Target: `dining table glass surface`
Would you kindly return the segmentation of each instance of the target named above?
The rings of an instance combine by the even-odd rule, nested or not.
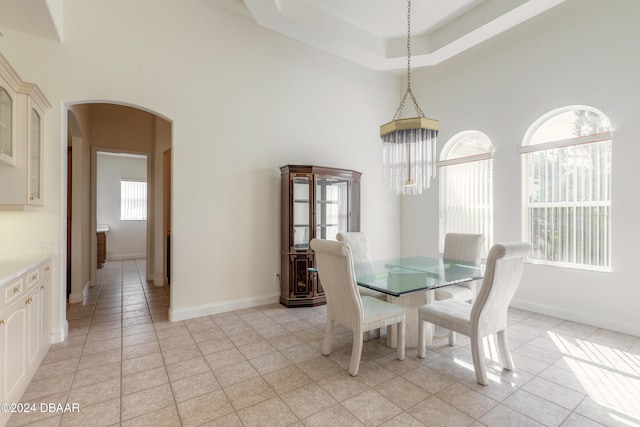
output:
[[[374,261],[363,263],[355,263],[354,268],[358,285],[396,297],[408,294],[476,280],[482,279],[484,274],[484,265],[431,257],[417,256]]]

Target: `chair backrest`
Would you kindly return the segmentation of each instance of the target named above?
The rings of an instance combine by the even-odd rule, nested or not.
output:
[[[364,320],[362,301],[357,288],[351,252],[349,244],[345,242],[313,239],[310,244],[311,248],[315,253],[318,275],[324,289],[327,301],[327,313],[330,318],[353,330]]]
[[[482,246],[484,241],[484,235],[480,234],[451,233],[447,233],[445,237],[443,256],[443,259],[454,260],[479,264],[481,259]]]
[[[336,234],[336,239],[339,241],[348,243],[350,247],[356,276],[358,277],[374,273],[371,264],[372,260],[370,254],[368,240],[366,234],[363,232],[345,232]]]
[[[471,312],[471,321],[474,332],[478,332],[480,336],[485,336],[506,328],[507,324],[507,310],[520,282],[525,258],[531,253],[531,244],[518,242],[514,243],[496,244],[490,249],[486,265],[485,273],[481,289],[477,296]]]

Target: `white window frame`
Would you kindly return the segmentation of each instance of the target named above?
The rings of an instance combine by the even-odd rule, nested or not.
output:
[[[519,151],[521,155],[522,173],[522,239],[532,244],[532,225],[529,220],[530,216],[530,209],[538,209],[542,208],[551,209],[553,213],[558,214],[558,209],[573,210],[583,210],[596,208],[605,210],[608,214],[608,225],[604,231],[605,235],[602,244],[606,253],[602,254],[598,253],[596,259],[606,259],[606,265],[594,265],[590,259],[585,262],[568,261],[567,258],[580,259],[576,253],[579,247],[584,249],[585,240],[590,243],[587,232],[581,233],[582,239],[578,238],[577,234],[573,227],[570,232],[568,226],[572,221],[572,227],[576,224],[576,212],[566,213],[563,217],[565,227],[561,237],[572,240],[560,246],[564,253],[564,260],[542,259],[531,256],[527,261],[531,263],[605,272],[612,272],[611,243],[611,192],[597,192],[603,196],[597,200],[584,200],[577,196],[577,185],[573,186],[574,195],[571,200],[566,201],[540,202],[530,202],[529,185],[529,159],[531,153],[547,151],[552,155],[563,149],[567,149],[587,144],[609,144],[608,150],[612,150],[613,132],[609,131],[595,134],[545,142],[529,145],[533,136],[540,126],[557,115],[571,111],[580,110],[590,111],[608,119],[604,113],[592,107],[580,105],[574,105],[561,108],[548,112],[533,123],[526,133]],[[608,164],[609,183],[611,179],[611,164]],[[543,251],[556,251],[547,247]],[[597,183],[601,183],[601,177],[597,177]],[[604,146],[595,148],[608,149]],[[554,224],[552,231],[556,229]],[[557,256],[553,254],[548,256]]]
[[[493,146],[489,137],[482,132],[475,130],[469,130],[458,133],[448,140],[441,151],[440,158],[437,165],[440,170],[439,215],[439,250],[443,253],[444,245],[444,237],[448,232],[477,233],[483,234],[485,238],[481,257],[486,258],[489,249],[493,243]],[[488,219],[477,216],[473,219],[474,225],[462,228],[450,227],[447,221],[447,184],[448,186],[446,168],[457,165],[473,164],[487,168],[490,175],[489,182],[484,184],[486,188],[472,196],[475,204],[479,203],[485,207],[474,211],[488,211]],[[487,140],[492,145],[489,152],[451,159],[447,158],[451,151],[458,143],[471,135],[477,135]],[[480,184],[478,179],[475,184]]]
[[[121,192],[120,197],[120,202],[121,206],[120,213],[120,220],[125,221],[146,221],[148,214],[147,210],[148,200],[148,190],[147,181],[143,179],[137,179],[121,178],[120,183],[121,183],[120,188]],[[131,191],[137,193],[138,199],[135,199],[136,194],[131,195],[133,200],[127,200],[127,191]],[[144,184],[144,189],[142,189],[142,185],[136,185],[138,184]],[[127,185],[132,188],[126,189]],[[139,188],[133,188],[134,187],[141,187]]]

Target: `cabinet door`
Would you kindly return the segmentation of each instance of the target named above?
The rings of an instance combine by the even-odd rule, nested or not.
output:
[[[350,202],[351,208],[349,214],[349,231],[360,231],[360,182],[356,181],[352,181],[351,186]]]
[[[32,107],[30,113],[28,124],[29,137],[28,138],[29,145],[28,154],[28,203],[34,205],[42,205],[42,184],[43,180],[42,169],[42,122],[41,115],[36,109]]]
[[[15,108],[15,94],[0,74],[0,160],[11,165],[16,165],[15,150],[15,116],[14,112]]]
[[[309,254],[292,254],[290,257],[290,298],[311,297],[314,293],[314,275],[309,273],[309,268],[313,267],[313,256]]]
[[[1,401],[5,403],[12,399],[16,401],[19,396],[15,396],[15,390],[19,388],[26,374],[27,370],[27,306],[24,299],[22,298],[9,305],[6,309],[0,313],[0,378],[2,378],[0,385],[2,389],[0,392]]]
[[[37,361],[40,352],[41,344],[42,303],[40,289],[38,285],[28,293],[25,303],[27,312],[27,331],[26,335],[27,339],[27,353],[28,357],[27,362],[28,366],[33,366]]]
[[[293,246],[294,250],[308,250],[310,241],[313,236],[311,236],[311,179],[310,175],[296,175],[291,177],[292,211],[292,226]]]
[[[340,178],[335,178],[316,176],[315,181],[315,217],[316,237],[321,239],[336,240],[336,235],[341,232],[345,232],[349,230],[349,205],[348,200],[349,180]]]
[[[51,307],[50,284],[50,280],[48,277],[43,280],[39,286],[40,290],[40,303],[41,307],[40,326],[40,346],[43,351],[47,351],[51,341]]]

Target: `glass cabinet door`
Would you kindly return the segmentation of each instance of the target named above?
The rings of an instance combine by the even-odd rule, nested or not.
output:
[[[41,119],[39,114],[32,108],[30,118],[29,141],[29,203],[36,203],[40,201],[41,197]]]
[[[342,179],[317,177],[315,184],[315,192],[316,204],[315,209],[316,233],[316,237],[321,239],[336,240],[337,233],[348,231],[348,197],[349,181]]]
[[[13,102],[11,97],[7,91],[2,87],[0,85],[0,159],[11,164],[15,164],[13,151],[14,147],[13,134],[13,113],[12,115],[13,107]]]
[[[310,184],[311,180],[309,176],[302,177],[298,176],[293,178],[292,188],[293,200],[293,245],[295,250],[305,250],[309,249],[310,235]]]
[[[351,195],[350,199],[351,203],[351,209],[349,221],[349,231],[360,231],[359,217],[360,219],[360,183],[357,181],[353,181],[351,184]]]

